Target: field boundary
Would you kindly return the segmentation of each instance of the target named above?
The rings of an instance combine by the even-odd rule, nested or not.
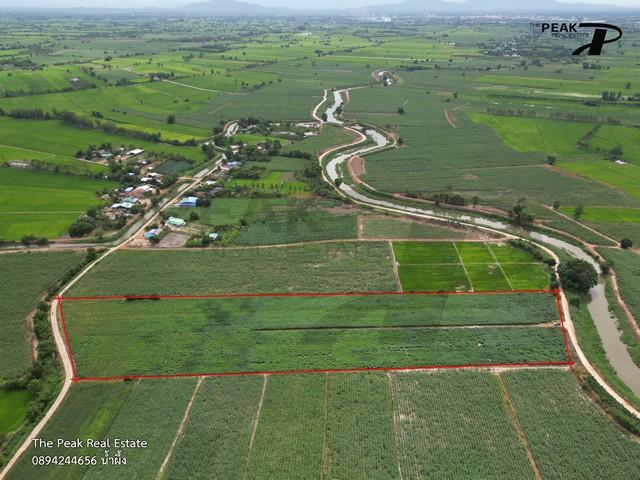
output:
[[[533,289],[529,290],[458,291],[442,292],[438,291],[410,292],[386,291],[342,292],[321,292],[299,293],[286,292],[266,293],[229,293],[190,295],[125,295],[57,297],[60,316],[66,344],[73,372],[72,383],[145,379],[163,379],[193,377],[220,377],[258,375],[277,375],[319,373],[348,373],[367,372],[422,371],[445,369],[471,369],[553,367],[567,367],[572,368],[575,363],[572,359],[561,304],[559,289]],[[567,358],[562,361],[536,361],[516,363],[481,363],[446,365],[419,365],[384,367],[365,367],[322,369],[294,369],[275,371],[243,371],[159,374],[138,374],[84,377],[78,376],[77,369],[72,350],[63,308],[63,301],[140,300],[158,300],[165,299],[178,300],[218,298],[296,297],[340,297],[387,296],[391,295],[402,296],[429,295],[514,295],[527,293],[552,294],[554,298]]]

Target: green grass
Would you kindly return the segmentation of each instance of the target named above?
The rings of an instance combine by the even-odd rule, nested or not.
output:
[[[9,168],[0,168],[0,237],[6,240],[18,240],[27,235],[32,235],[50,238],[56,238],[65,234],[69,226],[91,206],[101,205],[105,202],[99,199],[95,193],[113,189],[117,184],[113,182],[86,179],[82,177],[59,175]]]
[[[307,190],[307,185],[303,182],[292,180],[289,172],[275,171],[267,171],[261,175],[260,179],[233,179],[228,182],[229,187],[245,187],[257,192],[264,193],[299,194]]]
[[[541,151],[550,155],[568,155],[581,153],[576,146],[581,137],[593,126],[591,124],[538,118],[526,118],[503,116],[497,116],[479,113],[470,113],[469,115],[472,120],[492,128],[504,142],[516,151],[527,152]]]
[[[290,292],[394,290],[395,284],[388,245],[383,242],[337,242],[332,243],[281,248],[258,248],[192,251],[119,251],[98,264],[71,289],[69,295],[149,294],[183,294],[227,292]]]
[[[36,305],[40,295],[55,284],[58,279],[70,268],[80,262],[82,256],[80,252],[66,251],[62,252],[30,253],[9,253],[0,255],[0,271],[5,272],[0,287],[0,300],[3,306],[3,314],[0,318],[1,323],[0,334],[0,349],[2,353],[2,362],[0,362],[0,378],[12,378],[25,372],[30,365],[29,348],[26,328],[27,316]]]
[[[319,156],[322,152],[332,147],[349,143],[354,142],[354,137],[340,128],[330,125],[324,125],[319,135],[306,138],[293,144],[285,145],[282,150],[284,152],[298,150],[310,153],[315,157]]]
[[[557,314],[552,296],[518,294],[495,296],[448,296],[414,295],[409,296],[265,297],[129,301],[111,300],[65,302],[64,309],[73,351],[79,375],[84,377],[135,374],[193,373],[375,367],[419,365],[562,360],[564,356],[562,337],[558,329],[528,328],[527,324],[556,322]],[[438,328],[478,325],[485,327],[476,329]],[[520,328],[494,328],[498,324],[504,325],[521,324]]]
[[[640,223],[640,208],[606,207],[590,207],[585,208],[582,214],[579,218],[579,221],[593,223]],[[560,211],[569,216],[573,217],[575,207],[561,207]]]
[[[619,165],[612,162],[600,160],[594,161],[570,162],[563,162],[559,164],[560,168],[567,170],[622,190],[635,199],[640,201],[640,167],[632,164],[623,165]]]
[[[29,391],[21,389],[15,390],[8,390],[0,387],[0,436],[11,432],[18,428],[23,423],[26,418],[28,405],[31,395]]]
[[[602,411],[583,395],[571,373],[552,371],[522,371],[502,374],[516,411],[518,419],[528,440],[537,465],[543,478],[590,478],[597,471],[600,478],[632,478],[640,469],[640,446],[626,433],[612,424]],[[615,450],[615,456],[610,455]]]
[[[538,262],[528,253],[506,244],[492,244],[464,242],[431,242],[427,243],[411,242],[394,242],[393,246],[396,258],[400,280],[404,291],[468,291],[514,290],[547,289],[549,284],[549,268]]]
[[[640,161],[640,129],[635,127],[621,126],[616,126],[604,125],[598,131],[594,137],[590,139],[589,144],[590,146],[608,151],[617,146],[623,146],[623,151],[621,159],[636,163]]]

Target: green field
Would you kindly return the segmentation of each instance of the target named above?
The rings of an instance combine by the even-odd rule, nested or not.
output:
[[[278,247],[193,251],[186,250],[178,251],[120,250],[99,264],[69,291],[68,295],[149,294],[199,294],[240,292],[334,292],[343,291],[394,290],[396,286],[392,268],[390,251],[386,242],[333,242],[324,244],[298,246],[283,248]]]
[[[589,131],[591,125],[583,123],[534,118],[535,119],[501,116],[494,116],[486,114],[474,113],[469,115],[472,120],[492,128],[500,137],[504,143],[517,151],[524,152],[531,152],[540,151],[550,155],[569,155],[580,153],[576,146],[582,136]]]
[[[234,479],[311,478],[373,480],[415,478],[452,480],[461,478],[534,479],[532,468],[516,426],[520,424],[534,463],[544,478],[576,480],[592,477],[595,470],[607,478],[633,478],[640,467],[639,447],[632,437],[613,424],[593,402],[583,394],[572,373],[564,371],[529,371],[494,374],[486,372],[418,372],[298,375],[206,378],[196,390],[194,380],[143,381],[135,383],[116,382],[74,385],[68,399],[41,435],[46,439],[127,435],[128,429],[139,429],[135,436],[150,443],[145,450],[122,449],[130,463],[125,467],[31,466],[31,456],[61,452],[31,447],[8,478],[14,480],[45,477],[51,479],[94,478],[117,479],[126,468],[127,478],[155,478],[174,438],[177,442],[161,478],[217,478]],[[66,454],[85,453],[103,457],[103,449],[71,449],[64,450]],[[195,391],[194,401],[180,435],[177,428]],[[514,410],[510,412],[505,395],[513,402]]]
[[[546,289],[549,284],[549,273],[547,267],[538,262],[527,252],[505,244],[452,242],[440,243],[394,242],[393,246],[400,280],[404,291],[478,291]]]
[[[26,418],[27,413],[28,403],[31,398],[29,391],[21,389],[15,390],[7,390],[0,387],[0,435],[4,435],[13,431],[19,427]]]
[[[113,182],[88,179],[81,177],[50,174],[26,170],[7,168],[0,168],[0,237],[6,240],[18,240],[27,235],[51,238],[56,238],[65,234],[69,226],[91,206],[104,204],[95,194],[104,190],[112,190],[117,184]]]
[[[29,354],[30,348],[27,337],[27,318],[32,309],[36,306],[39,296],[49,288],[53,287],[66,271],[81,261],[82,252],[65,251],[63,252],[29,253],[9,253],[0,255],[0,269],[3,273],[3,279],[0,285],[0,300],[3,306],[3,314],[0,318],[1,322],[0,335],[0,349],[2,353],[2,362],[0,362],[0,378],[12,378],[25,372],[30,366]]]
[[[636,200],[640,200],[640,167],[632,164],[620,165],[607,161],[600,160],[596,161],[576,162],[564,162],[560,164],[560,168],[597,181],[610,186],[621,189]]]
[[[63,304],[78,373],[82,377],[140,374],[194,373],[379,367],[446,364],[489,363],[516,363],[532,361],[563,361],[565,354],[560,329],[550,327],[558,318],[553,296],[539,293],[477,297],[469,295],[448,296],[406,295],[311,297],[257,297],[196,299],[67,301]],[[527,328],[537,323],[547,328]]]
[[[401,217],[368,215],[361,217],[363,225],[362,234],[364,238],[379,239],[457,239],[461,240],[477,238],[482,235],[473,229],[457,228],[453,225],[450,226],[440,222],[431,222],[413,221],[409,219]]]

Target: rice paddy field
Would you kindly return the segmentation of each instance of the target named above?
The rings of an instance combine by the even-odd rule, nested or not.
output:
[[[39,237],[56,238],[65,234],[72,223],[90,207],[103,205],[104,201],[98,198],[97,194],[113,189],[117,184],[112,182],[67,175],[60,175],[15,168],[0,168],[0,237],[6,240],[19,240],[26,235],[34,235]]]
[[[532,290],[548,288],[550,281],[550,272],[548,268],[537,261],[527,252],[505,244],[478,243],[472,242],[394,242],[393,247],[398,272],[403,291],[479,291],[506,290]]]
[[[86,478],[132,478],[189,478],[269,479],[285,473],[287,478],[374,479],[426,478],[431,479],[484,478],[516,479],[536,478],[534,472],[551,479],[581,479],[596,470],[606,478],[632,478],[639,467],[639,447],[632,437],[610,422],[600,409],[582,392],[572,373],[564,371],[491,372],[416,372],[263,376],[123,382],[85,383],[73,386],[67,402],[45,429],[41,438],[138,438],[149,442],[146,449],[122,448],[122,454],[128,461],[127,466],[31,465],[33,455],[61,453],[95,455],[100,463],[104,448],[39,449],[32,446],[7,478],[14,480],[44,475],[49,479]]]

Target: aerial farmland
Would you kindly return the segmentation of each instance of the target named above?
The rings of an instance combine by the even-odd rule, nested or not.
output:
[[[262,1],[257,5],[242,2],[154,5],[154,9],[91,4],[80,10],[56,1],[51,9],[0,7],[0,299],[0,479],[420,479],[640,479],[640,310],[637,281],[640,272],[640,87],[639,79],[640,11],[637,6],[547,5],[488,6],[475,0],[460,3],[424,1],[354,7],[331,3],[306,10],[289,2]],[[608,26],[580,26],[595,45],[604,27],[606,40],[599,55],[577,53],[583,39],[548,34],[557,18],[605,18]]]

